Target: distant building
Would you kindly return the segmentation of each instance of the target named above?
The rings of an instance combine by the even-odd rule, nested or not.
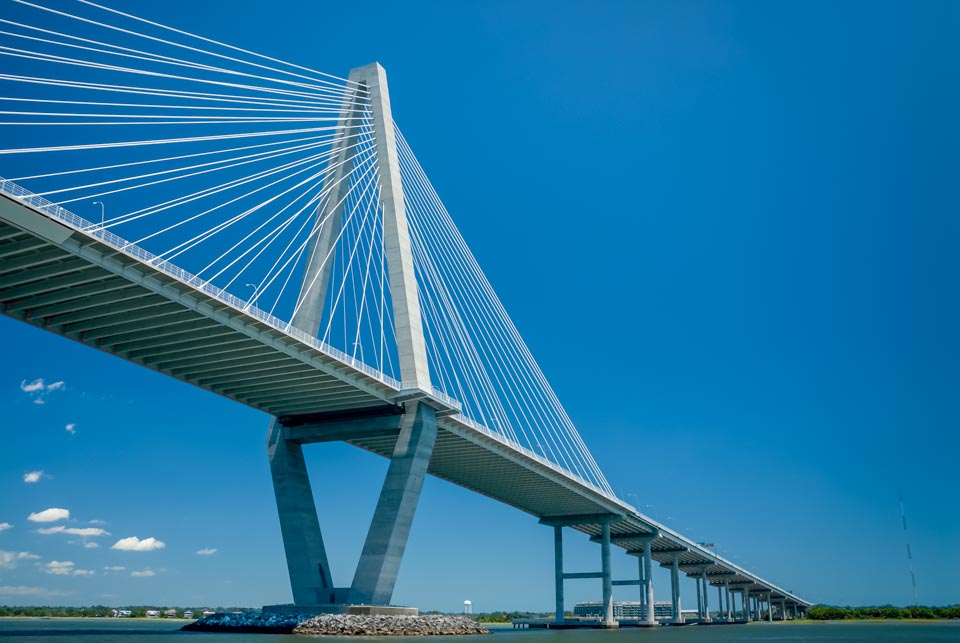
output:
[[[124,609],[110,609],[110,617],[121,618],[129,618],[133,616],[132,610]]]
[[[177,610],[175,609],[168,609],[163,612],[163,616],[166,618],[177,618]]]
[[[188,619],[194,619],[195,617],[195,613],[191,610],[185,610],[183,614],[183,618]]]
[[[203,617],[210,616],[215,614],[215,612],[211,610],[205,610],[201,613]]]
[[[641,620],[646,619],[646,610],[644,605],[638,601],[613,601],[614,620],[621,620],[634,619]],[[603,614],[603,606],[601,601],[586,601],[575,604],[574,616],[602,618]],[[668,601],[654,601],[654,619],[662,621],[673,620],[672,603]]]
[[[157,610],[146,610],[145,614],[146,618],[159,618],[161,613]]]

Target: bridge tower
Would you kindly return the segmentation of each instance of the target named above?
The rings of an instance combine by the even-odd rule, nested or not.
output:
[[[436,411],[423,400],[432,390],[401,179],[397,144],[385,70],[380,64],[374,63],[352,70],[348,79],[352,87],[343,101],[337,126],[340,135],[330,156],[328,178],[329,197],[316,209],[317,223],[307,257],[299,306],[290,324],[315,338],[319,330],[333,262],[324,260],[332,250],[341,227],[345,196],[352,165],[350,150],[356,145],[363,115],[371,121],[383,219],[383,251],[386,258],[404,403],[273,419],[266,441],[294,602],[295,611],[344,611],[347,605],[389,606],[399,569],[437,434]],[[344,439],[373,432],[397,432],[397,440],[351,587],[336,587],[333,581],[302,450],[302,444]]]

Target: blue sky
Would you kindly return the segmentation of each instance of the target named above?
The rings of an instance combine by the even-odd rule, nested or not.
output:
[[[907,508],[921,603],[955,603],[960,521],[954,506],[960,490],[954,471],[960,421],[957,183],[959,170],[957,5],[950,3],[693,3],[386,3],[357,7],[276,1],[269,3],[124,3],[136,14],[335,74],[378,59],[388,71],[395,118],[616,492],[646,512],[772,581],[814,601],[846,605],[912,601],[897,495],[902,487]],[[264,448],[267,416],[4,317],[0,379],[2,484],[0,550],[33,555],[0,560],[0,603],[258,605],[291,600]],[[552,534],[527,515],[433,478],[425,486],[394,602],[454,611],[469,597],[477,610],[552,608]],[[387,462],[344,445],[316,445],[307,451],[336,582],[348,583]],[[599,565],[598,547],[570,534],[567,567],[588,572]],[[592,580],[568,583],[568,605],[600,595]],[[152,551],[122,551],[110,546],[130,536],[166,544]],[[70,520],[39,524],[27,516],[48,508],[68,508]],[[48,525],[109,531],[109,537],[39,532]],[[20,389],[39,379],[65,384],[38,396]],[[635,574],[635,560],[618,553],[614,562],[619,577]],[[656,571],[657,598],[668,597],[667,574]],[[94,574],[54,573],[53,560]],[[695,585],[686,581],[684,601],[691,605]]]

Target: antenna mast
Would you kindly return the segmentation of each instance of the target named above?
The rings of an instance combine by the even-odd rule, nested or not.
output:
[[[912,555],[910,544],[909,533],[905,516],[904,503],[902,495],[902,490],[898,490],[900,507],[903,527],[904,531],[909,569],[911,578],[914,602],[914,606],[918,606],[917,590]]]

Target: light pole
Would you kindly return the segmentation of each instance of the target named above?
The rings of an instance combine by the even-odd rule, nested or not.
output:
[[[105,207],[103,202],[97,201],[93,201],[92,204],[96,205],[100,205],[101,211],[101,230],[104,226],[105,220]]]

